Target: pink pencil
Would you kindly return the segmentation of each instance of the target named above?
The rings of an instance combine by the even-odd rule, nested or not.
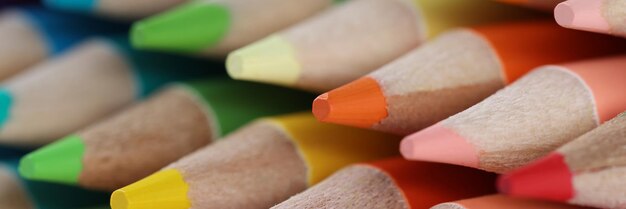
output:
[[[616,35],[626,37],[626,0],[569,0],[562,3],[558,4],[554,11],[554,15],[556,20],[561,26],[574,29]]]
[[[615,116],[626,109],[626,98],[623,93],[626,88],[626,54],[622,56],[582,61],[573,63],[540,67],[507,87],[474,106],[404,139],[401,145],[401,152],[406,159],[441,162],[468,166],[500,173],[522,166],[544,155],[565,143],[572,140]]]

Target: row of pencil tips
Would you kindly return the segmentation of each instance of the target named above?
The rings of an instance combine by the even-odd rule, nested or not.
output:
[[[5,147],[0,148],[0,208],[80,209],[102,205],[117,209],[257,208],[432,208],[436,209],[527,208],[626,208],[625,185],[621,179],[626,175],[626,114],[626,77],[626,0],[501,0],[197,0],[193,1],[173,0],[130,1],[118,0],[49,0],[26,6],[27,0],[0,1],[0,103],[0,143]]]

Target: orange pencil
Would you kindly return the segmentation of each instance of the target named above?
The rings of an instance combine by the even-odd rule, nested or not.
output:
[[[626,112],[616,118],[571,142],[561,147],[546,157],[534,163],[506,175],[500,179],[499,186],[501,191],[512,195],[545,199],[601,208],[626,208],[626,200],[624,196],[626,192],[626,183],[623,179],[626,174],[626,148]]]
[[[626,49],[626,40],[590,33],[563,29],[551,21],[530,21],[524,22],[497,24],[456,30],[445,33],[429,43],[413,51],[372,73],[358,80],[319,96],[313,103],[313,112],[320,121],[374,129],[404,135],[420,130],[463,110],[482,100],[537,66],[554,63],[559,63],[617,53]]]
[[[565,0],[496,0],[496,1],[513,4],[541,10],[545,11],[549,11],[552,12],[556,5]]]
[[[581,135],[626,110],[626,98],[623,93],[626,88],[626,55],[583,61],[566,64],[540,67],[501,91],[468,109],[404,139],[401,144],[401,151],[404,157],[413,160],[423,160],[463,165],[500,173],[515,169],[543,156],[563,144]]]
[[[557,22],[564,27],[575,29],[615,35],[626,37],[626,1],[622,0],[569,0],[559,4],[554,11],[554,15]]]
[[[586,207],[577,206],[540,200],[527,199],[511,197],[503,195],[489,195],[485,196],[467,199],[439,204],[429,209],[526,209],[530,208],[537,209],[585,209]]]
[[[494,188],[490,185],[493,180],[493,174],[458,166],[424,162],[411,162],[398,157],[368,163],[358,164],[342,169],[310,189],[302,193],[292,197],[288,200],[272,208],[274,209],[307,208],[352,208],[356,209],[367,208],[403,209],[408,208],[428,208],[438,203],[457,199],[477,196],[491,193]]]

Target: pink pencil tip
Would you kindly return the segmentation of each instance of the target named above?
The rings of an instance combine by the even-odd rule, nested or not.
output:
[[[406,159],[413,160],[418,160],[436,162],[460,165],[477,168],[478,166],[478,155],[473,145],[469,143],[462,137],[453,131],[445,127],[439,123],[407,137],[402,141],[400,149],[401,153]]]
[[[608,33],[610,27],[602,15],[602,1],[596,0],[591,1],[589,0],[570,0],[556,5],[554,12],[555,19],[559,25],[567,28],[571,28],[581,30],[604,33]]]

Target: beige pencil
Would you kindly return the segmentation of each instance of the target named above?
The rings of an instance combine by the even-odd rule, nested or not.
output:
[[[132,51],[125,39],[118,37],[95,38],[82,44],[61,56],[36,66],[6,81],[0,89],[0,143],[23,146],[39,146],[60,138],[109,115],[129,104],[145,97],[163,85],[175,80],[194,78],[213,73],[204,69],[209,63],[187,58]]]

